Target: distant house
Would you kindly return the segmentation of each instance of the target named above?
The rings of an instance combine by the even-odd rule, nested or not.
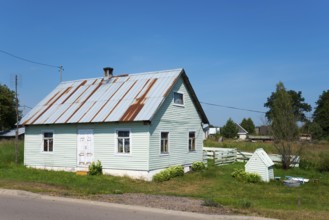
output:
[[[220,133],[220,128],[218,127],[213,127],[209,128],[209,135],[217,135],[215,134]]]
[[[264,125],[260,126],[257,126],[255,129],[255,134],[258,135],[263,136],[267,136],[271,135],[271,130],[270,126]]]
[[[238,139],[243,140],[247,139],[247,135],[248,133],[242,126],[237,123],[236,124],[237,129],[238,127],[238,132],[237,136],[238,134]]]
[[[101,161],[104,174],[123,175],[150,180],[154,174],[172,165],[184,165],[186,172],[194,161],[202,161],[203,153],[203,124],[210,124],[184,70],[180,69],[113,76],[111,68],[104,68],[104,77],[62,82],[23,118],[20,123],[26,127],[24,150],[24,164],[29,167],[45,169],[73,171],[87,170],[89,165],[94,161]]]
[[[14,139],[16,136],[16,129],[10,129],[12,130],[0,132],[0,140],[7,139]],[[22,127],[18,129],[18,137],[19,139],[23,139],[24,137],[25,132],[25,128],[23,127]]]
[[[270,157],[267,154],[262,148],[258,148],[254,153],[245,165],[245,171],[249,173],[255,173],[260,175],[263,182],[268,182],[272,179],[274,179],[274,172],[273,170],[274,164]]]

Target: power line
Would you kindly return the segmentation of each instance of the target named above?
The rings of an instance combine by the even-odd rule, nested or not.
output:
[[[240,108],[236,107],[228,106],[217,104],[209,103],[205,102],[201,102],[200,100],[201,105],[202,104],[213,106],[219,107],[232,109],[244,111],[259,113],[265,114],[266,112],[255,110]]]
[[[64,69],[63,66],[59,66],[48,64],[43,63],[30,60],[13,54],[6,51],[0,49],[0,52],[7,55],[23,61],[35,64],[40,65],[46,66],[54,68],[58,68],[60,73],[60,83],[62,80],[62,73]]]
[[[33,108],[25,105],[19,105],[20,108],[27,108],[31,109]]]
[[[34,61],[18,56],[8,52],[0,49],[0,53],[1,52],[7,55],[8,55],[17,59],[23,60],[23,61],[32,63],[45,66],[56,68],[60,68],[60,66],[58,66],[47,64]]]

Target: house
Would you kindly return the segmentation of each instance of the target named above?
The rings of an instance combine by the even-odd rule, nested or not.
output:
[[[216,137],[214,136],[218,133],[220,133],[220,128],[218,127],[214,127],[206,126],[205,128],[204,126],[205,139],[209,138],[210,137]]]
[[[238,139],[242,140],[246,140],[247,139],[247,135],[248,133],[242,126],[237,123],[236,122],[236,126],[238,129],[238,134],[237,132],[238,138]]]
[[[101,161],[104,173],[121,176],[125,175],[135,178],[150,180],[154,174],[172,165],[183,165],[186,172],[194,161],[202,161],[203,153],[203,125],[209,123],[207,118],[184,70],[178,69],[136,74],[128,74],[113,76],[113,68],[104,68],[104,77],[62,82],[21,120],[21,124],[26,127],[24,149],[24,164],[29,167],[44,169],[72,171],[86,171],[93,161]]]
[[[220,133],[220,128],[218,127],[213,127],[209,128],[209,135],[215,135],[219,133]]]
[[[270,157],[267,154],[262,148],[258,148],[254,153],[245,165],[245,171],[249,173],[255,173],[260,175],[263,182],[268,182],[272,179],[274,179],[274,173],[273,168],[274,164]]]
[[[10,129],[12,130],[0,132],[0,140],[9,139],[15,139],[16,135],[16,128],[14,129]],[[18,137],[19,139],[23,139],[24,138],[25,128],[23,127],[19,128],[18,129]]]
[[[263,136],[267,136],[271,135],[272,131],[271,133],[271,127],[266,125],[261,125],[263,126],[257,126],[255,129],[255,134],[258,135]]]

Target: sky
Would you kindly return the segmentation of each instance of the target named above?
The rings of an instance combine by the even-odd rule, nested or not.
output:
[[[0,52],[0,84],[6,84],[10,89],[15,89],[15,75],[18,75],[18,93],[21,106],[33,107],[59,84],[60,78],[58,68],[52,66],[63,66],[63,81],[99,77],[103,77],[103,67],[114,67],[114,75],[145,72],[180,68],[184,68],[209,120],[212,125],[221,126],[230,118],[239,123],[245,118],[252,118],[256,126],[266,123],[264,112],[268,110],[263,106],[267,99],[275,89],[278,82],[283,82],[287,90],[301,91],[305,101],[314,108],[321,93],[329,88],[329,1],[325,0],[310,1],[298,0],[124,0],[83,0],[0,0],[0,50],[39,63],[50,65],[41,65],[21,60]],[[239,110],[220,106],[234,107],[247,110]],[[22,112],[27,113],[27,107]],[[204,104],[211,103],[219,106]],[[246,111],[254,110],[259,112]]]

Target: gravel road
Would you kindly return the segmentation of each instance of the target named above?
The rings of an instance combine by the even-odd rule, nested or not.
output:
[[[127,194],[96,195],[91,197],[90,199],[99,201],[115,203],[131,205],[135,205],[149,207],[180,211],[184,211],[200,213],[211,214],[232,214],[232,211],[230,209],[219,206],[220,207],[211,207],[202,205],[204,201],[199,199],[195,199],[183,197],[170,196],[156,195],[151,195],[131,193],[125,193]]]

